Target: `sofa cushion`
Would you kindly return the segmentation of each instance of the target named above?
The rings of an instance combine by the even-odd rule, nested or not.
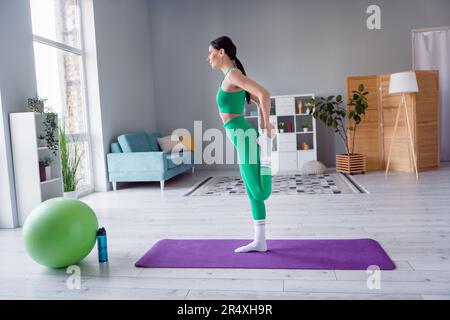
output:
[[[145,152],[152,151],[151,146],[148,139],[146,134],[144,133],[131,133],[127,134],[123,134],[118,137],[118,142],[124,153],[131,152]]]
[[[151,151],[162,151],[158,143],[157,138],[161,135],[157,132],[146,132],[147,137],[150,145]]]
[[[119,143],[115,142],[111,144],[111,153],[121,153],[123,152],[121,148]]]
[[[169,136],[162,137],[158,137],[157,140],[159,144],[161,150],[168,153],[177,152],[181,151],[183,146],[179,139],[179,135],[167,135]]]

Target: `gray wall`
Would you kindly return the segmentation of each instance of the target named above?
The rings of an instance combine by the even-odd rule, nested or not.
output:
[[[115,140],[117,136],[125,132],[131,132],[156,129],[152,75],[150,41],[149,37],[150,27],[149,2],[145,0],[94,0],[94,11],[100,96],[102,109],[102,119],[103,133],[107,152],[111,142]]]
[[[93,145],[94,159],[93,164],[96,171],[96,190],[106,191],[112,187],[107,181],[107,172],[105,154],[109,152],[111,142],[116,141],[117,136],[126,132],[131,132],[156,130],[155,115],[155,107],[153,90],[150,39],[149,41],[150,27],[149,1],[145,0],[94,0],[93,5],[93,12],[95,28],[95,48],[90,48],[96,51],[96,63],[98,70],[98,86],[94,89],[99,91],[100,111],[100,117],[91,116],[91,120],[101,118],[101,133],[95,135],[103,139],[103,148]],[[92,126],[99,125],[94,120]]]
[[[0,86],[1,98],[0,105],[1,109],[0,122],[0,228],[15,226],[14,214],[16,210],[13,178],[13,170],[9,129],[9,112],[26,112],[26,98],[36,94],[35,73],[29,0],[0,0],[0,40],[1,44],[0,55]]]
[[[212,70],[206,60],[209,41],[221,35],[229,35],[238,47],[237,55],[243,64],[249,77],[264,85],[272,95],[313,92],[317,95],[345,94],[345,81],[347,76],[397,72],[412,69],[411,29],[450,25],[450,0],[339,0],[277,0],[230,0],[226,1],[192,0],[180,1],[150,0],[151,39],[157,112],[157,129],[168,134],[175,128],[182,127],[193,131],[193,120],[203,120],[203,128],[214,127],[223,130],[215,103],[215,96],[222,73],[218,70]],[[326,126],[318,125],[318,158],[329,166],[335,166],[335,154],[345,150],[340,141]],[[381,7],[381,30],[372,31],[366,28],[366,8],[374,3]]]

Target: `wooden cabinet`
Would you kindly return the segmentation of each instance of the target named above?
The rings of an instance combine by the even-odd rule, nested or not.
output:
[[[401,94],[389,95],[390,74],[383,75],[354,76],[347,78],[347,100],[351,97],[352,91],[357,90],[358,84],[363,83],[369,93],[367,97],[369,105],[361,123],[357,128],[355,143],[355,153],[365,154],[367,158],[367,170],[385,170],[394,127],[396,113],[401,102]],[[419,87],[419,92],[415,94],[408,94],[406,97],[412,128],[413,141],[417,159],[418,170],[422,171],[430,169],[439,168],[440,164],[439,137],[440,128],[439,115],[439,76],[438,71],[415,71]],[[414,168],[413,160],[409,148],[409,141],[405,114],[402,109],[391,156],[390,170],[413,172]]]

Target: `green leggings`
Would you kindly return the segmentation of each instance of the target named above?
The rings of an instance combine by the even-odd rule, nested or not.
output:
[[[254,220],[258,220],[265,219],[266,213],[264,202],[270,195],[272,190],[272,176],[270,167],[261,167],[259,159],[259,147],[256,140],[260,133],[252,126],[248,122],[242,115],[241,115],[224,124],[225,129],[228,137],[233,144],[237,151],[237,157],[241,175],[245,186],[246,191],[250,199],[251,209]]]

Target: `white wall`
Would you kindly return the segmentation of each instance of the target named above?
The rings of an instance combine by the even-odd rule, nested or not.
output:
[[[5,127],[2,103],[1,90],[0,92],[0,155],[0,228],[10,228],[18,225],[18,221],[16,216],[15,195],[12,188],[12,178],[9,169],[11,166],[10,156],[7,151],[5,136]]]
[[[9,129],[9,113],[26,111],[26,98],[36,95],[36,86],[30,11],[29,0],[1,0],[0,5],[0,86],[1,96],[0,135],[0,228],[9,228],[17,225],[15,199],[12,160]]]

